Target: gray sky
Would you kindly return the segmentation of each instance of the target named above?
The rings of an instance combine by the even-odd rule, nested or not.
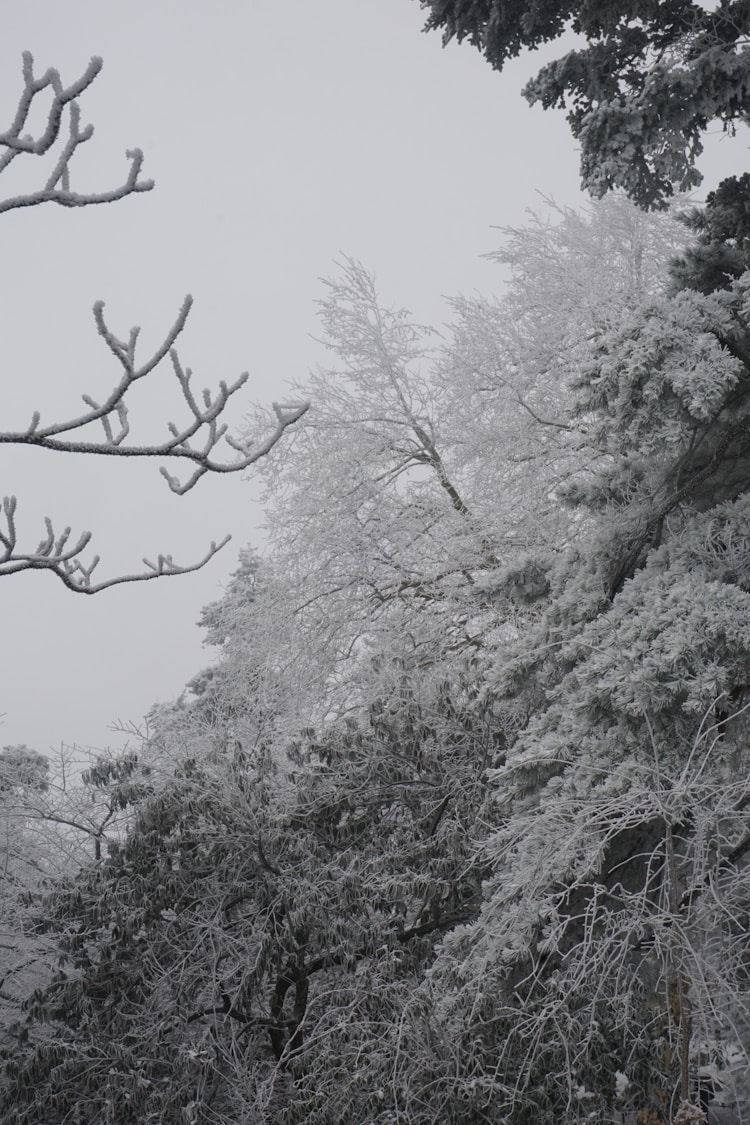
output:
[[[78,414],[81,394],[102,395],[119,374],[94,330],[90,306],[101,297],[116,333],[141,324],[145,348],[167,331],[187,291],[196,302],[179,349],[200,387],[250,371],[246,401],[284,398],[284,385],[323,358],[316,334],[315,302],[338,254],[351,254],[376,273],[383,298],[410,307],[422,322],[439,324],[446,318],[444,295],[501,288],[499,269],[479,257],[499,244],[494,226],[517,225],[542,192],[565,204],[579,203],[577,155],[563,116],[527,107],[519,89],[544,59],[537,53],[496,76],[473,49],[441,49],[439,36],[419,33],[425,17],[416,0],[152,0],[117,5],[96,0],[16,0],[5,7],[0,52],[0,131],[10,123],[21,88],[21,51],[32,50],[39,72],[54,64],[68,83],[81,74],[92,54],[102,55],[105,69],[82,101],[83,120],[93,122],[97,133],[73,169],[73,189],[100,190],[118,185],[126,169],[124,149],[138,145],[146,154],[145,174],[156,178],[156,190],[107,207],[73,211],[47,206],[2,215],[2,424],[9,429],[25,426],[35,408],[49,421]],[[195,575],[112,589],[94,597],[75,596],[48,574],[23,574],[0,583],[0,745],[24,741],[45,752],[65,742],[100,748],[123,741],[109,729],[115,719],[138,722],[154,701],[171,699],[208,660],[196,622],[203,605],[219,596],[243,543],[263,541],[252,484],[235,477],[206,478],[186,498],[171,496],[156,463],[67,457],[5,447],[0,450],[0,494],[18,494],[20,532],[35,546],[47,513],[58,526],[93,530],[102,576],[139,569],[142,556],[170,550],[180,563],[194,560],[228,531],[234,540],[209,567]],[[144,437],[159,437],[159,424],[181,417],[167,368],[141,396]],[[743,166],[748,145],[713,138],[706,149],[707,187]]]

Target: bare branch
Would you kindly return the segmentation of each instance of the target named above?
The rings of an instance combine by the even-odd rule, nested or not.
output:
[[[90,531],[83,531],[73,547],[67,546],[72,530],[68,527],[57,537],[49,517],[45,518],[46,534],[34,551],[27,553],[17,549],[17,536],[15,518],[17,503],[16,497],[4,497],[2,503],[3,529],[0,525],[0,577],[28,570],[43,570],[56,575],[67,588],[77,593],[94,594],[112,586],[127,583],[147,581],[156,578],[187,574],[202,568],[231,540],[228,534],[218,544],[212,541],[207,552],[198,562],[185,566],[175,563],[171,555],[158,555],[155,563],[144,557],[143,562],[146,568],[143,572],[124,575],[98,582],[92,582],[92,576],[101,558],[96,554],[87,565],[80,556],[91,541]]]
[[[78,193],[70,189],[70,164],[79,146],[90,140],[94,132],[92,124],[81,127],[80,108],[76,100],[93,82],[102,68],[102,59],[93,57],[82,77],[65,89],[57,69],[51,68],[39,79],[34,78],[33,57],[28,51],[23,53],[23,71],[24,87],[14,120],[9,129],[0,135],[0,149],[5,149],[0,159],[0,175],[19,155],[44,156],[59,139],[66,108],[68,112],[68,136],[60,151],[57,161],[43,188],[36,191],[14,196],[0,202],[0,212],[51,202],[68,207],[79,207],[117,201],[129,195],[152,190],[155,181],[140,179],[144,157],[140,149],[130,149],[125,152],[130,166],[124,183],[120,187],[101,192]],[[23,133],[35,98],[45,90],[51,90],[52,96],[45,129],[38,138]]]
[[[84,392],[81,396],[87,410],[70,419],[43,425],[41,411],[35,411],[26,429],[0,432],[0,444],[32,446],[56,452],[125,457],[163,457],[191,462],[190,473],[184,481],[162,466],[161,472],[173,492],[183,496],[207,473],[241,472],[265,456],[307,409],[309,404],[273,405],[277,426],[256,446],[230,438],[221,417],[231,399],[248,381],[246,371],[230,384],[222,380],[216,393],[206,389],[196,396],[191,385],[192,370],[181,365],[175,346],[183,331],[193,302],[188,294],[159,347],[143,361],[136,353],[141,329],[133,327],[124,341],[114,334],[104,318],[104,302],[96,301],[93,311],[97,332],[121,368],[120,378],[103,399]],[[123,186],[100,193],[79,194],[70,189],[70,164],[78,148],[93,136],[93,126],[82,126],[77,97],[93,83],[102,67],[101,59],[93,57],[81,78],[64,88],[58,71],[50,68],[40,79],[34,76],[33,58],[28,52],[23,55],[24,88],[13,123],[0,137],[0,175],[20,155],[44,156],[60,138],[67,109],[68,134],[42,190],[0,202],[0,212],[50,201],[71,207],[116,201],[130,194],[150,190],[154,182],[139,179],[144,158],[140,149],[127,150],[130,168]],[[83,531],[74,546],[69,546],[71,528],[56,536],[50,518],[45,518],[46,534],[34,551],[18,547],[15,517],[16,497],[5,497],[0,514],[0,577],[26,570],[52,571],[71,591],[93,594],[112,585],[192,572],[205,565],[229,539],[214,543],[199,563],[181,567],[168,555],[159,554],[155,563],[144,558],[145,571],[95,583],[91,577],[100,559],[98,554],[86,563],[81,556],[91,539],[91,532]],[[151,374],[168,357],[189,416],[182,425],[169,421],[165,440],[152,444],[129,444],[131,430],[126,397],[134,385]],[[45,129],[38,137],[23,133],[35,98],[45,91],[52,93]],[[104,435],[98,440],[78,438],[75,433],[99,422]],[[228,455],[221,457],[217,449],[225,441]]]
[[[248,373],[244,372],[231,384],[221,381],[216,395],[204,388],[200,403],[191,389],[191,368],[183,368],[174,345],[185,326],[193,298],[187,294],[172,326],[155,352],[139,366],[136,360],[136,347],[140,331],[138,327],[131,329],[127,343],[116,337],[104,320],[104,302],[94,304],[94,316],[98,332],[123,369],[120,380],[101,403],[88,393],[80,396],[89,410],[69,420],[42,425],[40,412],[35,411],[30,425],[24,430],[0,432],[0,444],[29,445],[58,452],[126,457],[164,457],[192,461],[196,467],[185,483],[162,467],[161,471],[172,491],[180,495],[188,492],[205,473],[231,473],[244,470],[266,455],[278,441],[286,429],[300,419],[310,407],[308,402],[284,405],[272,404],[278,424],[268,437],[256,446],[235,440],[228,434],[226,425],[216,423],[229,401],[247,382]],[[171,361],[173,372],[192,417],[180,428],[173,422],[166,423],[170,435],[164,441],[146,445],[124,444],[130,433],[125,397],[134,384],[152,373],[168,354]],[[98,421],[103,425],[104,439],[100,441],[73,439],[64,436]],[[222,440],[238,455],[229,460],[221,460],[213,454]],[[197,436],[204,443],[197,448],[190,441]]]

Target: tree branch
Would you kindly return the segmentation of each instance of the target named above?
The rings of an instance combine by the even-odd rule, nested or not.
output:
[[[59,72],[52,67],[40,78],[35,78],[33,57],[30,52],[23,52],[23,69],[24,87],[13,123],[5,133],[0,134],[0,148],[6,149],[0,158],[0,174],[5,171],[16,158],[22,155],[44,156],[59,139],[65,110],[68,110],[69,132],[56,163],[43,188],[34,192],[11,197],[0,202],[0,213],[14,209],[52,202],[68,207],[79,207],[116,201],[135,193],[151,191],[155,181],[140,179],[144,156],[139,148],[125,151],[131,167],[121,187],[98,193],[81,193],[70,190],[70,164],[79,146],[90,140],[94,132],[92,124],[81,128],[79,106],[76,100],[95,80],[103,65],[100,57],[92,57],[84,74],[67,88],[63,87]],[[45,129],[36,139],[26,132],[22,135],[35,99],[39,94],[48,89],[53,92]]]
[[[184,482],[162,466],[161,473],[172,491],[180,496],[191,490],[206,473],[231,473],[245,470],[266,455],[308,408],[308,403],[273,404],[277,426],[256,446],[231,438],[221,418],[230,400],[249,379],[246,371],[230,384],[220,380],[218,391],[193,392],[191,370],[182,366],[175,348],[193,304],[188,295],[159,347],[143,361],[136,357],[140,328],[132,327],[126,341],[116,337],[104,318],[104,301],[96,302],[93,311],[97,332],[122,369],[120,379],[101,402],[86,392],[81,397],[87,409],[70,420],[43,424],[40,412],[35,411],[26,429],[0,432],[0,444],[25,445],[60,453],[126,457],[161,457],[191,462],[191,470]],[[35,78],[32,54],[23,54],[23,90],[12,126],[0,135],[0,175],[21,155],[44,156],[59,140],[67,109],[68,134],[43,189],[0,202],[0,212],[50,202],[70,207],[113,202],[131,194],[152,190],[153,180],[140,180],[144,154],[138,149],[127,150],[130,170],[122,187],[98,193],[77,193],[70,188],[70,164],[77,150],[93,136],[93,126],[82,127],[77,97],[93,83],[102,68],[101,58],[92,58],[82,77],[65,88],[56,69],[48,69],[41,78]],[[0,577],[26,570],[46,570],[55,574],[71,591],[92,594],[117,584],[188,573],[203,567],[231,538],[212,544],[202,559],[185,567],[176,563],[169,554],[159,554],[155,563],[144,558],[146,570],[95,583],[91,580],[100,556],[86,563],[81,556],[91,540],[91,532],[83,531],[71,546],[69,526],[58,536],[49,517],[45,518],[46,534],[35,550],[19,549],[15,518],[17,497],[7,496],[0,510]],[[167,422],[168,438],[153,444],[128,443],[130,431],[127,397],[134,384],[150,375],[168,357],[189,415],[179,427],[174,421]],[[47,90],[52,94],[45,129],[35,138],[24,131],[36,97]],[[81,439],[71,435],[98,422],[104,431],[101,440]],[[231,456],[217,456],[217,447],[225,442]]]
[[[132,327],[127,342],[119,340],[104,320],[104,302],[94,304],[94,316],[98,332],[123,369],[121,378],[101,404],[88,394],[80,396],[89,410],[69,420],[42,425],[40,411],[35,411],[27,428],[23,430],[0,432],[0,444],[25,445],[65,453],[126,457],[164,457],[191,461],[197,466],[184,484],[165,469],[161,470],[172,491],[180,495],[190,490],[206,472],[228,473],[241,471],[251,466],[270,451],[288,427],[300,419],[309,408],[309,403],[273,404],[277,425],[270,435],[255,448],[248,442],[237,441],[229,435],[225,424],[217,424],[231,397],[245,385],[250,375],[245,371],[231,385],[220,380],[218,393],[204,388],[198,401],[191,386],[192,370],[182,367],[174,344],[184,329],[192,304],[192,296],[186,295],[175,321],[161,344],[149,358],[139,365],[135,359],[140,327]],[[152,373],[168,354],[171,360],[173,372],[192,417],[180,429],[172,420],[166,424],[171,437],[153,444],[124,444],[130,433],[126,396],[134,384]],[[100,421],[105,434],[101,441],[72,439],[61,437]],[[236,455],[232,460],[221,460],[212,455],[222,439]],[[194,447],[190,441],[199,434],[202,446]]]
[[[28,570],[45,570],[57,576],[67,588],[77,593],[94,594],[112,586],[127,583],[146,581],[156,578],[186,574],[202,568],[231,540],[228,534],[218,544],[212,541],[207,552],[198,562],[184,566],[174,562],[171,554],[159,554],[155,563],[144,557],[143,562],[146,568],[143,572],[122,575],[98,582],[92,582],[92,576],[101,558],[96,554],[87,565],[80,556],[92,537],[88,530],[82,533],[74,547],[65,548],[72,529],[68,527],[56,538],[49,516],[45,518],[47,535],[33,552],[26,553],[17,550],[15,522],[16,497],[3,497],[2,512],[5,522],[5,530],[0,529],[0,577]]]

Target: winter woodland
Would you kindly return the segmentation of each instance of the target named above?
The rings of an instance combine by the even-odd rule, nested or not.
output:
[[[190,298],[154,354],[137,358],[138,329],[121,339],[96,305],[95,326],[116,367],[112,390],[70,421],[50,422],[41,411],[2,441],[91,456],[157,456],[175,494],[196,486],[205,473],[249,470],[262,482],[271,540],[262,556],[247,546],[224,597],[205,608],[201,625],[217,656],[173,704],[155,707],[126,754],[93,761],[83,775],[22,745],[0,752],[3,911],[0,947],[0,1122],[10,1125],[466,1125],[679,1124],[750,1118],[750,173],[724,181],[701,205],[690,201],[703,131],[717,120],[730,132],[750,114],[750,11],[744,0],[610,3],[423,0],[429,28],[479,48],[493,68],[572,29],[579,44],[528,84],[526,98],[566,109],[592,201],[582,212],[548,205],[488,248],[507,278],[499,297],[455,297],[447,325],[427,327],[390,302],[362,263],[342,257],[318,305],[329,362],[289,389],[287,404],[249,407],[242,432],[231,436],[220,417],[244,378],[198,393],[176,349]],[[100,63],[67,87],[54,69],[40,78],[26,55],[20,109],[1,141],[0,169],[54,152],[44,185],[0,207],[109,204],[152,189],[133,150],[123,186],[99,197],[72,190],[75,150],[89,138],[79,107]],[[57,532],[51,518],[37,548],[17,541],[14,498],[4,500],[0,575],[47,568],[75,592],[193,570],[162,555],[141,573],[97,580],[86,533]],[[127,393],[160,363],[170,364],[184,420],[167,424],[163,445],[143,446],[128,432]],[[35,138],[24,131],[31,100],[47,97],[48,126]]]

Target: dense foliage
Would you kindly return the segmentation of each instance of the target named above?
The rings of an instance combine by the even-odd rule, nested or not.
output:
[[[156,709],[139,755],[90,771],[88,787],[106,810],[128,809],[128,826],[65,884],[39,888],[25,908],[26,931],[60,950],[61,963],[34,991],[4,1050],[7,1061],[0,1120],[17,1123],[172,1122],[573,1122],[631,1107],[669,1120],[709,1066],[730,1086],[747,1044],[748,784],[746,696],[750,675],[750,568],[747,277],[739,228],[745,183],[725,184],[685,220],[645,215],[620,198],[507,232],[499,257],[512,276],[504,299],[459,298],[450,330],[439,339],[381,302],[362,266],[345,261],[320,307],[335,366],[310,377],[315,409],[265,468],[271,546],[264,560],[247,551],[222,600],[206,609],[202,623],[219,656],[174,705]]]
[[[438,334],[384,303],[362,265],[344,260],[319,305],[331,362],[293,392],[314,405],[261,463],[270,541],[263,558],[247,548],[222,599],[204,609],[202,624],[217,656],[173,705],[155,707],[137,748],[63,786],[34,751],[14,746],[0,754],[0,810],[5,826],[0,1125],[350,1125],[579,1125],[635,1117],[639,1125],[706,1121],[701,1105],[717,1085],[739,1121],[750,1109],[750,718],[750,178],[725,180],[701,206],[648,214],[617,193],[581,213],[557,209],[505,234],[495,257],[509,274],[503,298],[455,298],[449,325]],[[622,184],[638,199],[655,204],[691,177],[698,132],[712,116],[732,120],[744,111],[745,4],[723,3],[712,13],[685,2],[517,6],[495,3],[432,3],[431,24],[483,47],[494,64],[560,34],[570,21],[590,46],[542,72],[540,97],[556,100],[573,88],[573,122],[598,168],[593,188]],[[639,106],[655,106],[681,81],[686,91],[656,123]],[[259,407],[245,423],[249,444],[274,421]],[[623,113],[612,135],[596,134],[614,100]],[[636,148],[621,147],[623,119]]]
[[[466,40],[479,49],[497,71],[524,49],[533,49],[568,34],[574,46],[560,58],[545,65],[523,91],[529,102],[566,109],[572,132],[581,147],[581,171],[584,186],[597,196],[617,186],[643,206],[662,206],[676,189],[687,190],[701,182],[695,163],[702,150],[701,134],[717,119],[730,131],[750,111],[750,56],[747,43],[750,13],[746,0],[724,0],[710,7],[692,0],[630,0],[623,4],[602,3],[598,0],[533,0],[420,0],[430,12],[425,29],[442,29],[444,42]]]

